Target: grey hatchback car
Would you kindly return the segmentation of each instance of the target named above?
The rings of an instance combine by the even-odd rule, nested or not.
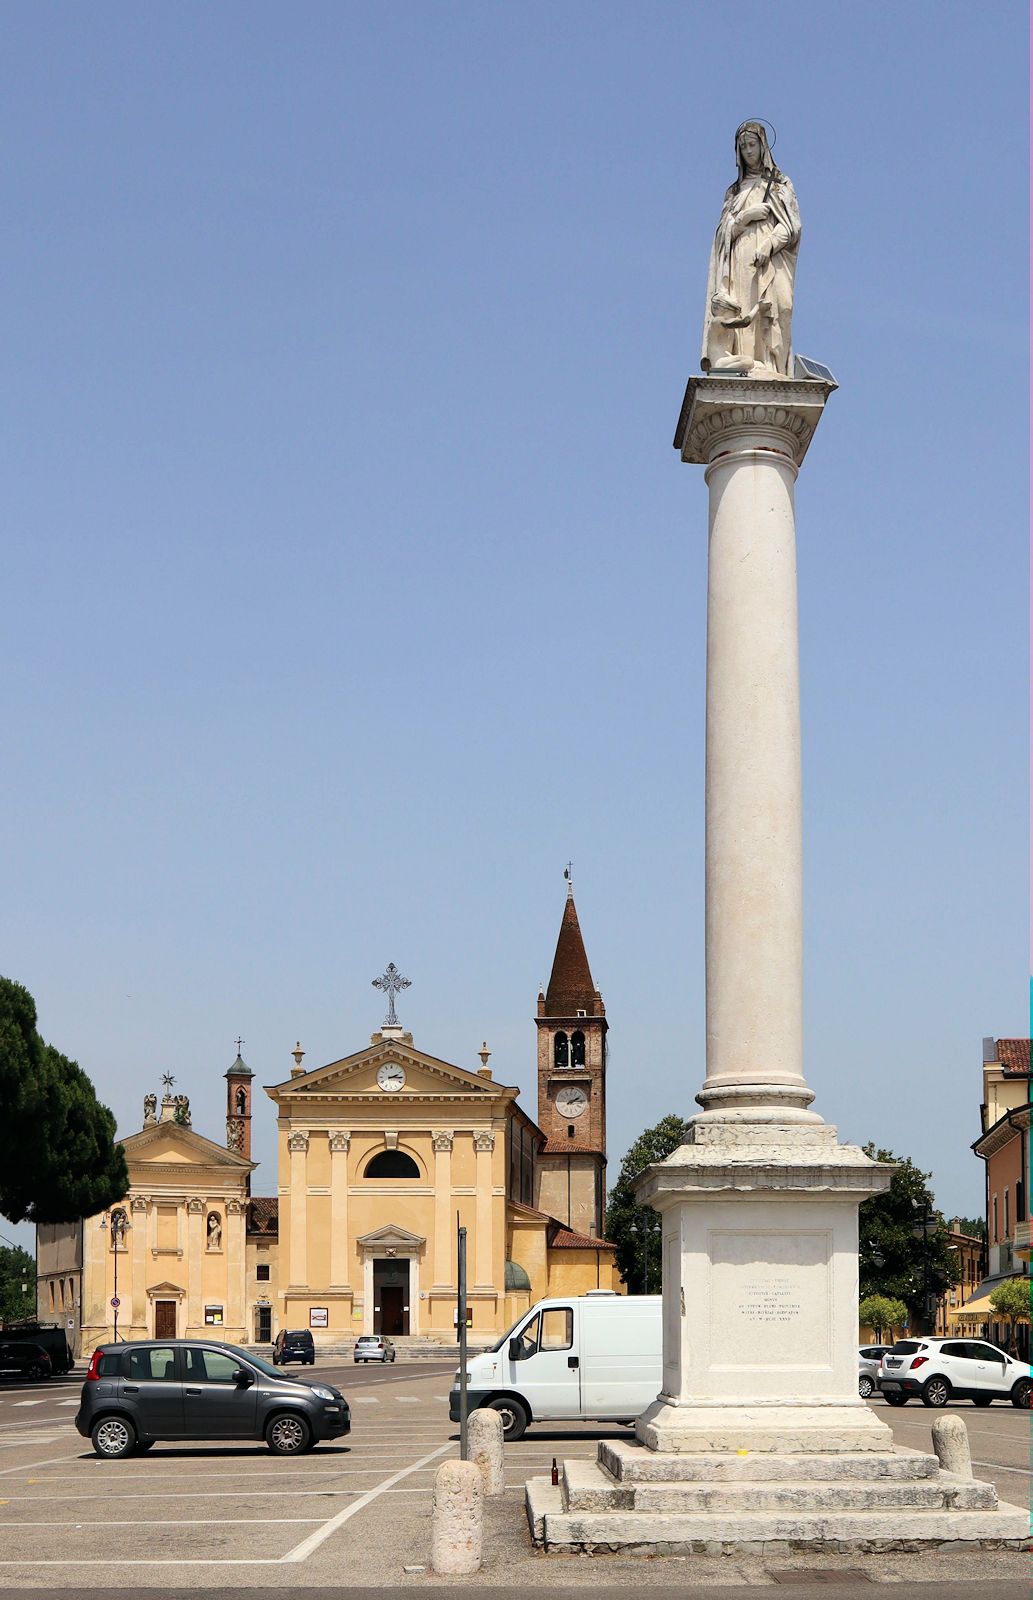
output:
[[[262,1360],[234,1346],[198,1339],[105,1344],[94,1351],[84,1382],[75,1425],[80,1434],[91,1439],[97,1455],[112,1460],[150,1449],[157,1440],[264,1440],[275,1454],[298,1455],[318,1442],[340,1438],[351,1431],[350,1409],[342,1393],[331,1385],[286,1377]]]

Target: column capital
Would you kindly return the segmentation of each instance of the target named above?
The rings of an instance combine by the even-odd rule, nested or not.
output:
[[[689,379],[673,443],[686,464],[713,465],[716,457],[734,449],[737,435],[745,447],[758,448],[782,454],[798,469],[816,430],[828,396],[838,387],[834,380],[810,379],[766,379],[702,376]],[[758,432],[770,435],[770,440],[760,444],[755,440]]]
[[[239,1200],[230,1198],[226,1203],[225,1207],[227,1215],[235,1216],[243,1213],[244,1207]]]
[[[290,1153],[306,1153],[309,1146],[309,1135],[307,1131],[295,1130],[288,1135],[288,1149]]]
[[[347,1153],[350,1147],[351,1133],[341,1130],[330,1132],[329,1139],[329,1148],[332,1154],[342,1154]]]
[[[130,1201],[131,1209],[135,1212],[146,1211],[149,1203],[148,1197],[138,1194],[131,1196]]]
[[[446,1153],[452,1151],[454,1142],[454,1133],[450,1130],[439,1130],[433,1132],[432,1137],[433,1150],[437,1153]]]
[[[189,1214],[199,1216],[204,1210],[204,1201],[199,1197],[194,1196],[189,1198],[186,1203],[186,1207]]]
[[[493,1132],[489,1131],[481,1131],[473,1133],[475,1150],[479,1153],[489,1153],[493,1151],[495,1144],[495,1136]]]

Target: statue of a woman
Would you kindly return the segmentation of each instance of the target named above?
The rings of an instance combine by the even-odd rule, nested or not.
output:
[[[800,235],[800,215],[792,183],[773,163],[764,126],[748,120],[737,130],[735,144],[738,179],[727,190],[711,253],[701,364],[704,371],[746,374],[759,378],[790,375],[791,327],[794,282]]]

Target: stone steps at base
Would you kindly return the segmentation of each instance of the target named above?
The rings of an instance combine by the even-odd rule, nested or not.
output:
[[[534,1542],[549,1549],[604,1552],[614,1550],[637,1554],[677,1554],[761,1551],[768,1545],[802,1546],[810,1550],[871,1550],[952,1544],[980,1546],[1017,1545],[1030,1541],[1030,1513],[1026,1509],[1001,1503],[996,1510],[826,1510],[783,1512],[759,1511],[751,1508],[690,1514],[618,1510],[610,1512],[563,1512],[559,1487],[542,1478],[527,1483],[527,1514]],[[744,1488],[742,1498],[747,1501],[750,1491]]]
[[[911,1481],[935,1477],[940,1469],[935,1455],[899,1448],[894,1451],[779,1455],[763,1452],[742,1454],[699,1454],[657,1453],[629,1440],[600,1441],[598,1448],[598,1463],[623,1485],[639,1483],[779,1481],[860,1480],[871,1482],[886,1479]]]

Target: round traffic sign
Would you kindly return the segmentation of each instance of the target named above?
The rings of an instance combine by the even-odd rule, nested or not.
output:
[[[120,1305],[120,1301],[119,1297],[112,1297],[110,1301],[111,1307],[117,1309]]]

